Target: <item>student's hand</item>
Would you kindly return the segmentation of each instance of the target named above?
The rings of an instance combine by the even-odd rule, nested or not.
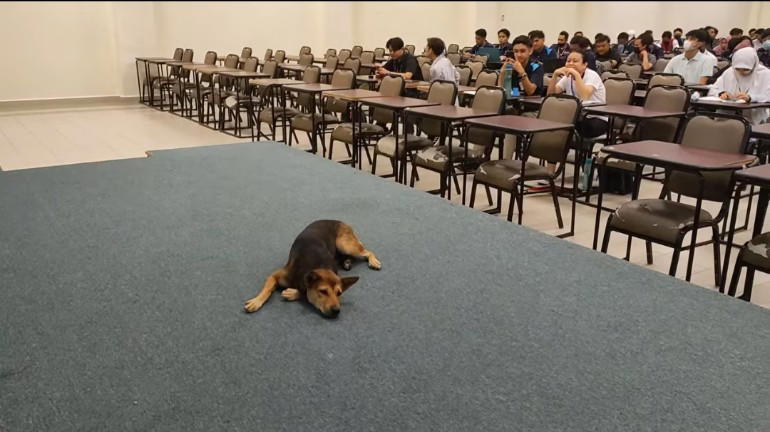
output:
[[[734,99],[738,100],[742,100],[746,102],[749,102],[750,98],[747,92],[740,92],[734,95]]]
[[[568,68],[566,72],[566,74],[570,76],[574,79],[578,79],[580,76],[580,75],[578,71],[574,69]]]
[[[376,72],[378,77],[382,78],[383,77],[388,75],[389,73],[390,72],[386,69],[382,67],[379,67]]]
[[[468,59],[470,59],[472,55],[473,54],[469,52],[465,52],[464,54],[463,52],[463,58]]]
[[[555,79],[559,79],[566,75],[568,73],[569,69],[565,67],[563,67],[556,69],[553,73],[553,78]]]
[[[512,62],[513,68],[517,73],[519,76],[523,75],[526,73],[524,69],[524,68],[519,61],[515,60]]]
[[[727,100],[731,99],[731,95],[727,92],[722,92],[719,96],[719,98],[723,100]]]

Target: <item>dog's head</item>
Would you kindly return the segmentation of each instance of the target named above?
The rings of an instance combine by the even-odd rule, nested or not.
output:
[[[306,291],[306,297],[309,303],[318,309],[323,316],[330,318],[336,318],[340,311],[340,298],[344,292],[358,280],[358,277],[341,277],[331,270],[325,269],[317,269],[310,272],[305,275]]]

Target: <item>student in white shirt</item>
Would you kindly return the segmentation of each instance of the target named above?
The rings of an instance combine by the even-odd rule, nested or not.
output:
[[[687,33],[683,48],[684,52],[672,58],[666,66],[664,73],[672,73],[682,76],[686,84],[706,84],[713,73],[716,62],[716,57],[707,55],[701,51],[705,46],[708,40],[708,35],[704,30],[698,29]]]
[[[770,101],[770,71],[760,63],[755,50],[749,46],[733,53],[732,64],[717,80],[709,92],[709,96],[718,96],[721,100],[751,102],[765,102]],[[745,116],[754,124],[764,123],[770,116],[770,110],[762,108],[743,110]]]
[[[564,67],[557,69],[554,73],[547,90],[547,95],[564,93],[576,97],[586,105],[591,104],[606,104],[606,90],[600,76],[594,71],[588,68],[585,52],[573,51],[568,56]],[[607,120],[600,117],[593,117],[587,116],[575,126],[581,136],[591,138],[599,136],[607,131]]]
[[[458,85],[459,81],[459,74],[455,67],[445,55],[445,43],[439,38],[427,38],[427,44],[426,55],[431,59],[430,76],[429,78],[431,82],[439,80],[447,81],[451,81]]]

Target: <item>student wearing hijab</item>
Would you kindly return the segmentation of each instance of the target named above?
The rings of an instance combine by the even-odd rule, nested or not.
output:
[[[732,58],[732,65],[719,78],[709,91],[709,96],[716,96],[725,101],[762,102],[770,101],[770,71],[761,64],[754,49],[749,47],[735,51]],[[744,110],[745,116],[754,124],[762,123],[770,117],[770,110],[763,108]]]

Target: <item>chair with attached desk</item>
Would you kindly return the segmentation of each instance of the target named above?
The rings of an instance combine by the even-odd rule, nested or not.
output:
[[[183,107],[187,106],[190,117],[192,115],[193,109],[198,110],[198,102],[201,98],[212,90],[211,85],[211,75],[203,74],[197,83],[189,81],[189,74],[187,74],[184,79],[179,80],[171,87],[174,94],[179,100]],[[208,51],[205,55],[203,65],[214,66],[217,60],[217,54],[213,51]],[[174,102],[172,97],[171,104],[173,106]],[[199,72],[193,71],[194,75]]]
[[[457,168],[463,170],[474,169],[482,161],[488,158],[495,141],[500,135],[490,130],[470,127],[459,146],[439,144],[417,151],[412,166],[410,186],[414,186],[418,167],[440,174],[440,186],[439,193],[443,198],[447,188],[451,187],[450,178],[454,181],[458,195],[461,191],[457,177]],[[476,109],[502,113],[505,103],[505,96],[501,87],[485,86],[477,89],[471,108]],[[451,165],[448,155],[451,148]]]
[[[498,71],[482,70],[477,76],[473,86],[477,89],[483,87],[495,87],[498,85],[499,75]],[[471,95],[466,94],[462,94],[459,99],[459,106],[466,106],[471,98]]]
[[[268,60],[263,63],[261,72],[268,75],[271,79],[277,76],[278,69],[278,65],[276,61],[272,60]]]
[[[361,65],[368,65],[361,67],[359,73],[363,75],[368,75],[372,73],[373,67],[375,60],[375,55],[373,51],[363,51],[360,56],[358,60],[359,60]]]
[[[248,84],[248,80],[240,80],[240,83],[233,80],[233,88],[227,91],[227,96],[223,105],[228,111],[229,118],[238,118],[237,124],[240,125],[240,108],[247,108],[249,127],[252,127],[252,120],[251,111],[258,101],[252,98],[251,86]],[[241,67],[244,72],[257,72],[259,61],[257,57],[248,57],[242,62]],[[245,85],[240,86],[241,82]]]
[[[514,202],[518,205],[518,223],[522,224],[523,214],[523,202],[525,182],[530,181],[545,180],[549,182],[559,228],[564,228],[558,200],[558,194],[554,180],[563,174],[574,131],[574,129],[534,133],[527,142],[522,142],[519,151],[520,159],[508,160],[493,160],[482,163],[476,171],[472,184],[470,206],[474,206],[476,186],[480,184],[507,192],[511,194],[507,217],[507,221],[512,221]],[[581,111],[581,103],[576,97],[562,94],[548,96],[544,99],[537,118],[563,123],[575,124]],[[530,161],[530,157],[556,164],[557,168],[553,172],[539,163]]]
[[[390,132],[386,127],[393,122],[393,111],[385,108],[375,107],[372,111],[372,122],[362,122],[356,124],[356,132],[360,143],[364,138],[368,143],[363,147],[366,151],[367,157],[371,160],[368,147],[371,140],[379,138]],[[349,155],[351,154],[350,147],[356,137],[353,136],[353,127],[352,123],[341,123],[332,132],[330,139],[329,152],[329,159],[332,159],[333,147],[335,141],[339,141],[345,144]],[[387,76],[382,79],[378,92],[383,96],[401,96],[404,91],[405,82],[402,76]]]
[[[383,156],[389,159],[393,168],[393,174],[399,182],[396,170],[397,161],[402,160],[405,155],[414,162],[414,152],[433,145],[435,139],[441,135],[442,122],[431,119],[423,119],[419,124],[421,132],[425,132],[426,136],[407,134],[405,139],[396,139],[397,130],[393,130],[392,134],[382,137],[377,143],[375,147],[372,165],[372,174],[376,173],[377,156]],[[457,97],[457,88],[454,82],[440,80],[432,82],[427,97],[427,101],[441,104],[454,105]],[[398,140],[398,151],[395,147]]]
[[[156,82],[160,90],[161,96],[165,92],[169,97],[170,108],[173,108],[173,102],[174,98],[173,93],[173,89],[176,83],[182,79],[182,73],[184,72],[181,65],[174,65],[169,67],[166,75],[159,78]],[[193,61],[194,53],[192,49],[185,49],[181,58],[179,61],[186,63],[190,63]]]
[[[683,77],[677,74],[669,73],[657,73],[650,78],[647,85],[647,88],[650,89],[656,86],[684,86],[684,81]]]
[[[271,88],[268,86],[261,90],[260,101],[260,109],[256,115],[257,119],[256,123],[257,128],[261,128],[261,124],[267,123],[274,140],[276,134],[276,130],[280,125],[283,129],[289,121],[300,112],[297,108],[286,106],[286,102],[284,99],[280,107],[276,108],[277,101],[269,96]],[[302,82],[307,84],[318,83],[320,79],[320,68],[316,66],[309,66],[304,70]],[[309,110],[312,102],[307,94],[299,94],[295,100],[300,108],[307,107]],[[286,137],[281,138],[286,142]],[[292,82],[290,79],[285,81]],[[283,100],[283,97],[278,98]],[[296,140],[296,134],[294,136]]]
[[[313,54],[309,53],[302,53],[304,54],[300,54],[300,57],[298,63],[301,66],[311,66],[313,63],[314,58]]]
[[[666,170],[666,178],[658,199],[635,199],[619,206],[607,220],[601,251],[607,253],[611,232],[618,232],[633,237],[641,238],[647,242],[647,263],[652,264],[651,242],[674,248],[669,274],[675,276],[684,236],[695,229],[711,227],[714,252],[714,269],[716,285],[720,284],[720,273],[719,224],[726,215],[734,186],[733,169],[689,172]],[[745,119],[734,116],[714,114],[710,115],[697,115],[686,120],[679,142],[680,146],[726,153],[746,153],[751,126]],[[722,204],[716,217],[701,207],[703,200]],[[696,199],[696,206],[665,198],[672,193]],[[690,249],[691,258],[688,267],[688,281],[691,269],[690,265],[695,251]],[[695,211],[699,211],[698,226],[694,225]],[[636,179],[637,189],[640,180]]]
[[[222,120],[217,114],[221,115],[224,111],[221,104],[226,97],[226,92],[232,85],[232,80],[228,78],[216,74],[212,79],[212,84],[211,91],[206,96],[206,124],[211,122],[210,116],[213,116],[214,125],[219,125]],[[228,54],[225,59],[224,64],[224,68],[232,69],[236,69],[240,60],[239,56],[235,54]]]
[[[312,140],[312,136],[314,133],[321,138],[322,152],[322,156],[326,155],[325,135],[327,131],[325,130],[328,126],[337,124],[341,122],[340,115],[348,110],[348,102],[335,100],[330,100],[325,103],[321,104],[320,114],[311,112],[318,106],[315,102],[316,94],[299,93],[298,100],[302,97],[306,96],[312,99],[302,102],[303,111],[290,119],[290,126],[289,145],[292,145],[292,134],[298,130],[306,133],[311,143],[315,146]],[[354,71],[347,69],[336,69],[332,76],[331,85],[337,88],[353,88],[355,81],[355,75]]]

